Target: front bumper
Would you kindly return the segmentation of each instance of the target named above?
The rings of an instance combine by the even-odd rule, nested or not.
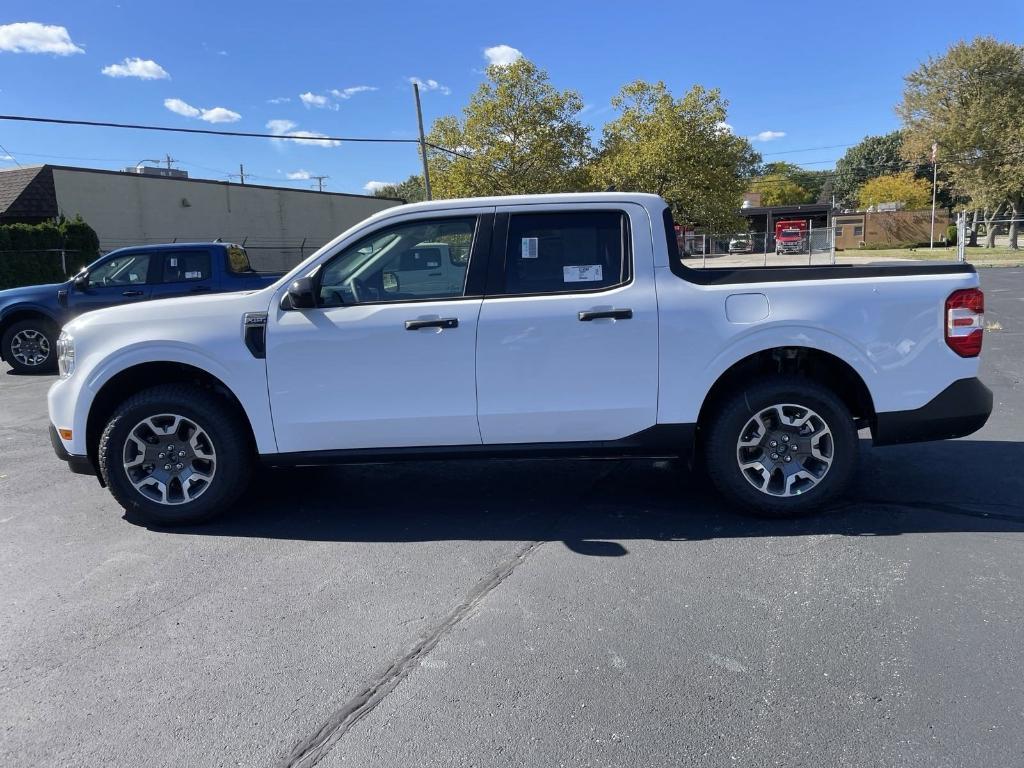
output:
[[[51,424],[49,427],[49,435],[52,446],[57,457],[68,464],[70,471],[77,474],[89,475],[99,477],[96,469],[89,457],[85,456],[70,454],[64,446],[59,436],[55,426]]]
[[[983,427],[991,414],[993,403],[993,393],[977,378],[966,378],[954,382],[921,408],[912,410],[877,413],[872,433],[874,445],[879,446],[956,438],[972,434]]]

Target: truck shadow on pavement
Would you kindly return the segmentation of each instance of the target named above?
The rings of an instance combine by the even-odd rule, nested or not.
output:
[[[593,556],[627,556],[629,540],[682,541],[761,536],[889,536],[907,533],[1024,532],[1024,443],[963,440],[875,449],[862,440],[860,480],[847,499],[814,517],[792,520],[766,520],[742,516],[727,505],[699,472],[690,474],[679,462],[642,460],[582,461],[433,462],[262,471],[248,494],[224,517],[208,525],[171,529],[167,533],[322,541],[369,542],[410,542],[440,540],[560,541],[576,553]]]

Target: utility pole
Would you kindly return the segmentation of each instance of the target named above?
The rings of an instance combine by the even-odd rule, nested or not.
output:
[[[240,163],[239,168],[239,172],[240,184],[243,185],[245,184],[245,178],[244,165]]]
[[[176,162],[169,154],[165,154],[165,158],[168,171],[169,169],[170,171],[172,162]]]
[[[425,193],[426,200],[430,201],[432,198],[427,155],[427,149],[424,132],[419,90],[418,83],[414,82],[413,86],[417,116],[420,148],[423,169]]]
[[[326,175],[319,175],[317,176],[312,176],[309,178],[316,180],[318,185],[318,191],[323,192],[324,183],[323,185],[324,180],[330,177]]]
[[[931,213],[930,238],[930,249],[934,249],[934,238],[936,206],[937,174],[937,143],[932,143],[932,150],[933,174],[933,189]]]

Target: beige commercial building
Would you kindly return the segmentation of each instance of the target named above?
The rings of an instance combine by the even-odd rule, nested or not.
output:
[[[833,214],[832,222],[835,229],[835,243],[838,250],[854,249],[864,246],[880,246],[897,247],[929,243],[931,231],[931,209],[918,211],[868,211]],[[951,221],[947,211],[937,210],[935,224],[935,242],[941,242]]]
[[[62,215],[69,218],[79,215],[99,234],[101,251],[137,244],[221,240],[244,244],[257,268],[269,270],[286,269],[354,224],[383,209],[402,203],[398,200],[368,196],[143,174],[50,165],[0,171],[0,223],[13,221],[36,222]]]

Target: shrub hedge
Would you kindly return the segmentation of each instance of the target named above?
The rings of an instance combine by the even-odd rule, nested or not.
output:
[[[0,225],[0,289],[46,283],[62,282],[83,265],[93,261],[99,254],[99,239],[94,230],[79,217],[69,220],[64,218],[35,225],[21,224]],[[61,251],[65,251],[67,274],[62,267]]]

